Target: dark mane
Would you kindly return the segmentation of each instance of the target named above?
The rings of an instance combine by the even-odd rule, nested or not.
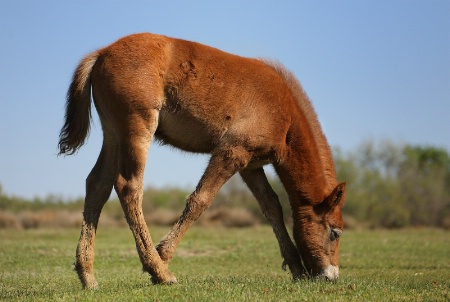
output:
[[[304,113],[307,118],[318,148],[324,173],[326,177],[329,188],[329,190],[332,190],[336,184],[336,179],[335,170],[330,147],[321,128],[317,115],[311,102],[305,91],[303,89],[300,83],[295,76],[278,61],[263,59],[258,59],[272,68],[281,76],[299,105],[300,108]]]

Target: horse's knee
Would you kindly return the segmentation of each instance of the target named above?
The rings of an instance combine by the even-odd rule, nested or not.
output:
[[[114,185],[114,187],[118,196],[120,200],[125,199],[127,199],[131,197],[135,197],[136,193],[139,193],[142,186],[141,182],[135,177],[128,179],[119,174]]]
[[[206,194],[202,194],[195,193],[191,194],[186,202],[186,209],[190,212],[194,219],[197,219],[209,206],[211,202]]]

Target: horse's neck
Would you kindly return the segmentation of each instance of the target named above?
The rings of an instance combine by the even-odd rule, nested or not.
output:
[[[325,139],[323,136],[318,138],[314,137],[314,133],[303,125],[299,124],[296,128],[292,129],[291,138],[288,144],[284,158],[275,168],[289,196],[291,203],[315,203],[320,202],[332,191],[333,187],[336,183],[334,168],[330,150],[326,141],[320,141]],[[328,148],[324,150],[319,148]]]

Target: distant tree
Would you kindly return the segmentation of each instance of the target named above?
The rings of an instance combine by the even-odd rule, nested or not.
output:
[[[347,203],[343,210],[344,214],[346,214],[369,226],[398,227],[403,227],[409,224],[409,211],[406,206],[406,200],[402,193],[397,178],[399,166],[402,161],[402,148],[387,139],[378,143],[371,141],[364,142],[358,147],[356,151],[351,152],[346,156],[341,153],[335,153],[335,160],[338,179],[348,181]]]
[[[450,156],[445,149],[426,146],[403,146],[386,140],[381,142],[367,141],[362,143],[356,151],[345,154],[339,150],[334,151],[337,174],[339,180],[346,180],[348,184],[347,202],[343,212],[361,223],[365,223],[370,226],[399,227],[410,225],[439,226],[450,227]]]
[[[406,146],[404,149],[404,160],[401,164],[399,171],[399,178],[403,192],[406,196],[408,205],[411,211],[411,224],[416,225],[443,226],[450,223],[449,219],[450,213],[450,157],[448,153],[445,149],[433,147],[413,146]]]
[[[450,155],[446,149],[429,146],[402,145],[388,140],[378,141],[368,140],[349,153],[335,148],[333,152],[338,180],[347,182],[347,200],[343,211],[345,222],[354,221],[363,226],[396,228],[408,226],[434,226],[450,228]],[[67,200],[55,195],[49,195],[45,198],[26,199],[6,194],[0,183],[0,213],[5,221],[13,217],[20,222],[17,217],[21,213],[45,212],[49,210],[82,212],[84,198]],[[178,218],[185,206],[185,201],[191,191],[177,188],[157,188],[149,187],[144,191],[143,204],[143,211],[150,218],[150,222],[163,219],[159,217],[166,213],[168,222]],[[230,208],[249,211],[251,217],[258,219],[258,223],[267,223],[255,199],[238,175],[231,179],[222,189],[210,209],[229,218],[241,212],[229,212],[226,216],[223,209]],[[283,209],[285,221],[291,223],[291,211],[287,194],[278,178],[269,174],[269,181],[278,196]],[[123,222],[123,212],[117,198],[113,198],[103,209],[103,215]]]

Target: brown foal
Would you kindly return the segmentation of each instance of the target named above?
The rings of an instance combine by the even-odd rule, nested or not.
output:
[[[345,183],[337,183],[331,152],[311,104],[299,83],[294,76],[278,63],[236,56],[201,44],[147,33],[124,37],[111,45],[87,55],[76,68],[67,96],[65,123],[61,131],[59,144],[60,154],[73,154],[84,144],[89,132],[91,116],[91,95],[101,122],[103,133],[103,144],[98,160],[86,180],[86,193],[81,234],[77,247],[75,267],[84,288],[96,288],[98,284],[94,276],[94,241],[100,213],[114,186],[118,195],[127,221],[134,236],[138,253],[144,270],[150,274],[154,282],[168,284],[177,282],[168,265],[181,239],[187,230],[211,204],[219,190],[238,171],[253,194],[271,225],[279,243],[284,268],[288,266],[295,280],[307,275],[322,276],[332,281],[339,276],[338,261],[339,238],[343,228],[341,210],[345,197]],[[143,177],[148,150],[153,139],[186,151],[212,154],[209,163],[194,192],[188,197],[184,211],[170,231],[155,247],[142,214]],[[284,224],[281,206],[262,169],[265,164],[272,164],[288,194],[293,215],[293,243]]]

